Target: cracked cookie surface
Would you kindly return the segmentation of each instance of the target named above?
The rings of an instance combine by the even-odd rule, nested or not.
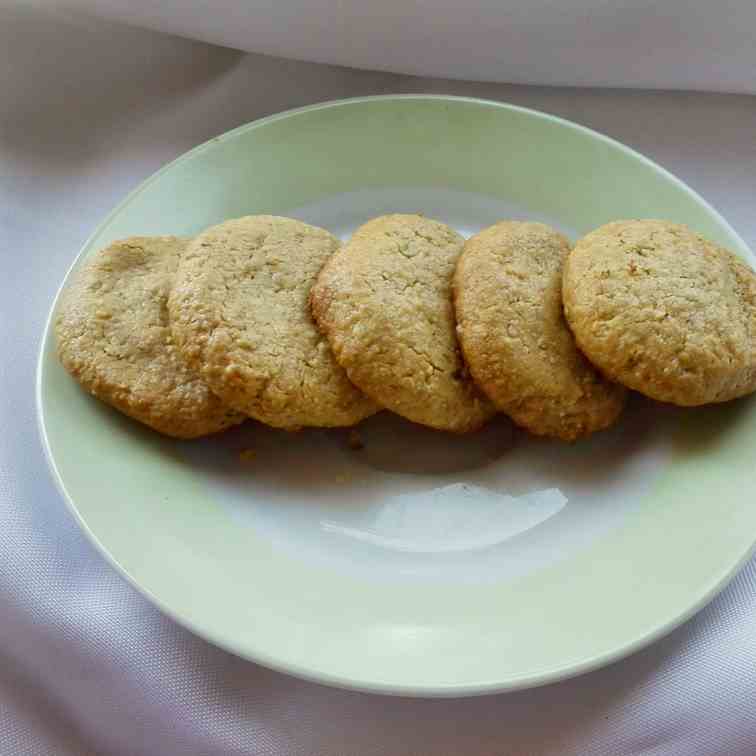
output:
[[[310,295],[313,314],[351,380],[375,401],[410,420],[442,430],[466,432],[478,429],[496,410],[470,381],[457,343],[451,294],[451,279],[464,239],[444,223],[414,215],[395,214],[376,218],[358,228],[350,241],[325,264]]]
[[[566,261],[563,285],[565,314],[581,349],[606,375],[654,399],[686,406],[731,400],[756,390],[756,273],[729,251],[716,245],[682,225],[658,220],[630,220],[612,222],[588,234],[578,242]]]
[[[579,351],[562,314],[562,267],[570,248],[568,240],[546,225],[532,222],[502,221],[468,239],[457,264],[453,285],[458,334],[466,361],[476,382],[497,407],[519,424],[535,434],[574,440],[607,427],[615,421],[623,408],[626,391],[621,386],[605,381]]]
[[[216,432],[244,421],[244,416],[232,410],[215,395],[197,373],[186,365],[173,340],[167,319],[166,301],[181,251],[186,247],[187,240],[174,237],[133,237],[113,243],[86,262],[63,293],[55,322],[58,355],[63,365],[90,393],[129,416],[166,435],[181,438],[192,438]]]
[[[198,235],[183,253],[169,303],[173,334],[186,359],[227,404],[271,426],[293,429],[305,426],[348,426],[379,410],[377,406],[352,385],[334,358],[326,339],[320,334],[309,312],[308,296],[318,271],[339,246],[339,241],[327,231],[295,220],[276,216],[248,216],[219,224]]]

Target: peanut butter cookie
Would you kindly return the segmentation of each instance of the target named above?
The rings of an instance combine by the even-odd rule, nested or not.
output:
[[[456,338],[451,293],[452,274],[464,241],[454,230],[442,223],[415,215],[397,215],[378,217],[360,227],[347,245],[333,256],[320,273],[311,295],[312,311],[321,329],[328,337],[337,359],[354,383],[377,402],[412,421],[439,429],[460,432],[473,431],[496,412],[490,402],[480,394],[467,375]]]
[[[174,337],[188,363],[199,372],[214,392],[234,408],[272,426],[295,430],[303,426],[350,426],[379,409],[352,384],[331,353],[327,340],[320,334],[310,314],[308,303],[309,290],[323,264],[339,248],[339,241],[327,231],[292,219],[261,215],[226,221],[201,233],[188,245],[181,259],[168,306]]]
[[[562,267],[571,246],[565,238],[542,223],[502,221],[478,233],[466,242],[454,275],[454,296],[458,334],[465,358],[475,381],[498,408],[533,433],[572,441],[612,425],[621,412],[625,397],[625,389],[604,380],[578,350],[562,313]]]
[[[612,222],[592,232],[579,241],[566,261],[563,288],[566,317],[582,350],[605,375],[652,398],[684,406],[726,401],[756,391],[756,273],[736,256],[681,225],[661,220],[630,220]]]
[[[90,393],[129,416],[166,435],[181,438],[192,438],[216,432],[244,421],[244,416],[232,410],[213,394],[196,372],[187,366],[174,343],[168,323],[166,305],[169,288],[181,253],[188,241],[173,237],[134,237],[113,243],[86,263],[63,293],[55,322],[59,357],[63,365]]]

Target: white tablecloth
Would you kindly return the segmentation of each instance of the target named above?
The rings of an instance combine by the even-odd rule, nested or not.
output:
[[[644,87],[756,93],[756,47],[752,41],[756,24],[756,3],[750,0],[494,0],[274,0],[101,0],[35,0],[43,6],[73,8],[103,17],[243,50],[352,67],[458,79],[558,85]]]
[[[33,389],[37,350],[46,314],[57,286],[85,237],[125,193],[170,159],[215,134],[269,113],[325,99],[373,93],[430,91],[485,96],[538,108],[582,122],[640,149],[683,178],[717,206],[751,245],[755,245],[756,97],[743,96],[580,90],[455,83],[318,66],[244,54],[153,33],[0,6],[0,605],[0,755],[203,756],[246,754],[278,756],[590,756],[655,754],[666,756],[753,756],[756,752],[756,560],[750,562],[724,593],[688,623],[652,647],[606,669],[566,682],[531,691],[467,700],[410,700],[343,692],[280,675],[216,649],[165,618],[109,567],[80,533],[48,476],[37,433]]]

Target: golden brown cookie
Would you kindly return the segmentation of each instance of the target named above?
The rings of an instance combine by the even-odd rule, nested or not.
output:
[[[566,261],[563,288],[566,317],[583,352],[608,376],[652,398],[685,406],[730,400],[756,390],[756,274],[736,256],[681,225],[661,220],[629,220],[612,222],[592,232],[579,241]]]
[[[250,216],[224,222],[204,231],[191,242],[183,254],[168,305],[174,337],[190,365],[200,373],[215,393],[231,406],[269,425],[290,429],[306,426],[344,426],[353,424],[379,409],[352,384],[334,359],[326,339],[319,333],[309,311],[308,298],[313,281],[324,263],[339,246],[339,241],[325,230],[291,219],[274,216]]]
[[[478,233],[466,242],[454,275],[454,297],[458,335],[467,364],[475,381],[498,408],[532,433],[571,441],[610,426],[621,413],[626,393],[623,387],[604,381],[579,351],[563,317],[561,288],[563,263],[570,249],[568,240],[542,223],[502,221]]]
[[[199,376],[185,364],[174,343],[168,323],[166,307],[168,292],[185,240],[173,237],[134,237],[114,243],[94,256],[77,273],[62,295],[55,323],[59,357],[63,365],[90,393],[131,417],[166,435],[182,438],[192,438],[216,432],[243,421],[245,417],[232,410],[213,394]]]
[[[464,241],[454,230],[442,223],[415,215],[388,215],[371,220],[358,229],[348,244],[333,256],[322,270],[312,291],[311,303],[314,316],[322,330],[328,337],[336,357],[354,383],[377,402],[412,421],[439,429],[460,432],[474,431],[495,413],[494,407],[477,390],[467,376],[456,339],[451,294],[451,277]]]

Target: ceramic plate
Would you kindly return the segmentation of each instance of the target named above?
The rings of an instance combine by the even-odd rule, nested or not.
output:
[[[165,440],[87,396],[57,363],[49,325],[41,351],[37,392],[43,439],[57,484],[83,528],[118,569],[165,612],[211,642],[270,667],[322,682],[365,690],[418,695],[465,695],[537,685],[593,669],[652,642],[708,602],[750,555],[756,532],[756,464],[756,401],[683,411],[634,398],[616,428],[573,446],[528,438],[501,418],[473,437],[456,438],[411,425],[384,413],[362,424],[363,450],[352,449],[346,431],[278,432],[250,423],[216,438],[194,442]],[[385,212],[420,212],[447,222],[466,235],[505,217],[545,220],[574,238],[614,218],[659,217],[684,223],[751,260],[747,247],[716,211],[676,178],[630,149],[590,130],[545,114],[494,102],[434,96],[391,96],[333,102],[283,113],[236,129],[193,150],[158,172],[125,200],[93,234],[74,266],[113,239],[136,234],[193,234],[224,219],[255,213],[288,214],[345,236],[366,219]]]

